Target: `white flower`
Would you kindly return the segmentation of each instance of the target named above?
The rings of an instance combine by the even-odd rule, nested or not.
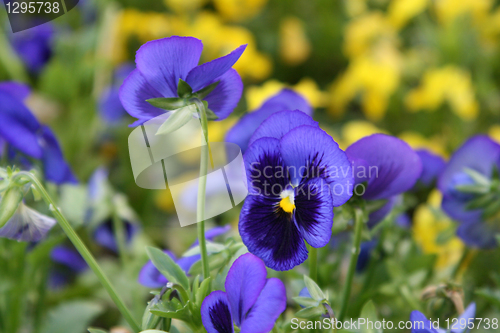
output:
[[[40,213],[21,203],[15,213],[5,225],[0,230],[0,237],[4,237],[20,241],[31,242],[36,242],[44,238],[48,231],[56,224],[56,220]]]

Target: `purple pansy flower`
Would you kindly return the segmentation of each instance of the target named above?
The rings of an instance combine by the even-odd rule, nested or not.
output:
[[[208,106],[221,120],[229,116],[238,103],[241,97],[243,86],[240,76],[235,70],[231,68],[240,57],[247,45],[242,45],[227,55],[198,66],[203,46],[202,42],[196,38],[175,36],[167,38],[151,41],[145,44],[137,51],[136,60],[137,67],[125,80],[120,90],[120,99],[125,109],[132,116],[138,119],[132,126],[140,125],[146,121],[166,112],[149,104],[146,100],[154,98],[177,98],[179,79],[185,81],[192,89],[194,94],[214,83],[219,82],[216,88],[202,99],[208,102]]]
[[[168,281],[153,264],[150,259],[141,269],[138,280],[140,284],[150,288],[162,288]],[[192,265],[202,258],[200,254],[185,257],[177,258],[175,256],[171,251],[165,250],[164,252],[170,256],[180,267],[184,271],[188,273]],[[206,231],[205,236],[206,240],[211,240],[229,231],[231,227],[229,225],[222,227],[215,227]],[[198,240],[196,240],[191,247],[198,245]]]
[[[244,155],[249,191],[240,215],[239,229],[243,242],[251,252],[263,260],[268,267],[277,270],[289,270],[305,261],[308,254],[304,240],[316,248],[325,246],[330,240],[333,215],[333,207],[343,205],[352,195],[352,187],[353,181],[350,164],[346,155],[332,138],[318,127],[317,123],[304,113],[297,111],[282,111],[274,114],[261,124],[251,139],[252,143]]]
[[[13,48],[31,73],[39,73],[52,56],[52,44],[55,31],[53,24],[48,22],[41,25],[19,32],[12,34],[11,41]]]
[[[448,330],[437,327],[429,320],[428,320],[424,314],[418,311],[413,311],[410,316],[410,320],[412,323],[412,333],[448,333],[446,332],[455,333],[466,333],[470,331],[468,327],[470,323],[474,322],[475,317],[476,307],[475,303],[471,303],[463,313],[458,317],[458,321],[453,320],[450,325],[450,329]]]
[[[483,216],[485,209],[479,208],[469,209],[468,205],[480,196],[470,193],[465,193],[458,190],[458,186],[471,185],[476,184],[468,172],[472,171],[484,177],[488,182],[493,176],[494,170],[500,168],[500,145],[495,142],[486,136],[480,135],[471,138],[460,147],[452,156],[438,180],[438,188],[443,194],[442,209],[452,218],[461,223],[457,231],[458,236],[467,244],[471,246],[483,248],[491,248],[496,246],[497,242],[495,236],[500,231],[500,227],[496,221],[488,221]],[[493,196],[491,200],[499,200]]]
[[[65,285],[77,275],[85,271],[88,267],[87,263],[75,249],[65,246],[56,246],[51,252],[50,256],[52,261],[56,264],[51,273],[49,281],[51,287],[55,288],[59,288]]]
[[[18,152],[35,159],[41,160],[44,168],[44,174],[46,179],[55,183],[60,184],[68,182],[75,183],[76,179],[73,174],[69,166],[64,159],[61,149],[57,140],[50,128],[44,125],[41,125],[27,107],[23,104],[23,100],[29,95],[29,88],[23,84],[12,82],[4,82],[0,84],[0,104],[2,107],[0,110],[0,135],[9,146],[10,158],[15,158]],[[27,159],[21,159],[25,164],[27,163]]]
[[[241,148],[242,152],[245,152],[249,145],[252,136],[257,129],[270,115],[283,110],[290,110],[297,109],[311,116],[313,111],[312,107],[308,103],[302,96],[290,89],[284,89],[264,102],[264,103],[260,108],[245,115],[229,130],[225,138],[225,142],[231,142],[236,144]]]
[[[125,79],[135,68],[133,64],[129,63],[125,63],[116,69],[113,82],[110,86],[105,89],[98,102],[98,107],[100,115],[105,122],[112,125],[119,123],[127,113],[120,100],[119,93],[120,87]]]
[[[98,226],[94,231],[93,236],[95,241],[100,245],[116,253],[118,252],[118,245],[115,237],[114,226],[112,219],[108,219],[103,223]],[[125,241],[128,246],[131,243],[134,236],[138,232],[138,227],[133,223],[127,220],[123,220],[125,235]]]
[[[264,263],[254,255],[248,253],[238,258],[229,270],[225,284],[225,291],[215,291],[205,298],[202,304],[201,310],[202,322],[208,333],[234,333],[234,323],[240,328],[240,333],[266,333],[271,331],[277,319],[286,308],[286,292],[284,284],[277,278],[267,278],[267,273]]]
[[[441,157],[429,151],[424,149],[419,149],[421,150],[416,150],[416,152],[420,158],[422,163],[422,172],[418,180],[417,185],[420,184],[426,187],[430,187],[436,182],[438,178],[445,168],[446,164],[445,160]]]
[[[395,204],[397,195],[407,191],[412,188],[421,174],[422,170],[422,164],[419,156],[410,146],[403,141],[395,137],[383,134],[376,134],[363,138],[353,144],[346,149],[346,153],[354,168],[353,172],[356,186],[355,193],[360,193],[365,200],[387,200],[387,203],[378,210],[370,213],[369,226],[370,228],[385,218]],[[362,183],[367,183],[363,193],[358,187]]]

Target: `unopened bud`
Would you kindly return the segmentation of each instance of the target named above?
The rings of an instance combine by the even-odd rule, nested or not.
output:
[[[0,228],[4,226],[10,219],[15,213],[24,196],[22,189],[18,186],[10,186],[5,192],[1,199],[0,204]]]

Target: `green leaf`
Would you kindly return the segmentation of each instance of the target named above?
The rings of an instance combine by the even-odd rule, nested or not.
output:
[[[161,330],[151,329],[147,329],[149,330],[142,331],[139,333],[168,333],[168,332]]]
[[[181,79],[179,79],[178,87],[177,90],[178,96],[182,97],[183,98],[191,96],[193,92],[192,89],[189,84],[184,81]]]
[[[207,108],[206,107],[206,112],[207,120],[211,120],[211,121],[219,119],[219,117],[211,110]]]
[[[208,257],[209,269],[211,271],[215,269],[218,269],[222,267],[227,264],[230,259],[231,255],[228,255],[227,251],[226,251],[218,253],[209,255]],[[190,269],[189,272],[190,275],[197,275],[202,273],[202,264],[201,260],[199,260],[193,264]]]
[[[308,307],[301,310],[296,313],[295,316],[299,318],[310,319],[316,318],[320,316],[325,313],[325,309],[321,304],[320,306],[312,307]]]
[[[370,321],[374,323],[378,321],[377,313],[376,308],[373,302],[370,300],[364,305],[361,311],[360,318],[367,319],[365,320]],[[362,328],[362,332],[365,333],[376,333],[377,331],[370,325],[363,325]]]
[[[192,119],[193,115],[193,106],[187,106],[182,108],[170,112],[171,113],[165,122],[161,125],[156,133],[156,135],[168,134],[177,130],[185,125]]]
[[[475,170],[466,167],[465,169],[464,167],[464,172],[472,178],[476,184],[477,184],[481,185],[490,187],[490,181],[487,177]]]
[[[98,303],[87,301],[72,301],[63,303],[50,311],[47,319],[42,326],[41,333],[68,333],[68,328],[71,328],[71,332],[85,332],[90,323],[103,311],[103,307]]]
[[[203,301],[210,292],[209,288],[211,279],[211,277],[209,277],[203,281],[198,289],[195,297],[196,301],[196,305],[200,308]]]
[[[199,99],[203,99],[209,94],[217,87],[220,82],[221,81],[217,81],[196,92],[196,95],[197,93]]]
[[[207,251],[210,253],[218,253],[224,251],[227,247],[223,244],[215,243],[207,241],[206,244]],[[200,254],[200,245],[193,247],[183,254],[183,257],[187,257],[195,255]]]
[[[181,286],[186,290],[189,290],[189,281],[186,275],[182,269],[173,261],[171,257],[162,251],[156,248],[150,247],[146,247],[146,250],[150,259],[151,259],[154,265],[170,282],[179,284]]]
[[[151,99],[146,100],[146,101],[153,106],[161,109],[168,110],[175,110],[183,107],[186,106],[186,100],[181,98],[153,98]]]
[[[166,304],[159,304],[151,309],[150,312],[160,317],[176,319],[184,321],[189,323],[191,320],[191,315],[189,309],[190,300],[184,306],[179,309],[174,309]]]
[[[320,301],[307,297],[303,297],[299,296],[297,297],[293,297],[293,300],[303,307],[315,307],[319,305],[320,303]]]
[[[321,289],[312,279],[305,275],[304,276],[304,280],[306,287],[310,294],[312,299],[319,301],[326,299],[326,296]]]
[[[108,333],[107,331],[97,328],[88,328],[88,330],[87,328],[88,332],[93,333]]]

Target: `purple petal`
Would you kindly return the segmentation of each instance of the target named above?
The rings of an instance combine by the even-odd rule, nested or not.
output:
[[[201,308],[201,315],[204,328],[207,330],[207,333],[233,333],[234,329],[232,321],[232,316],[226,293],[222,291],[214,291],[204,299]]]
[[[105,90],[100,99],[98,105],[99,112],[102,118],[109,124],[116,124],[120,122],[124,117],[127,113],[122,104],[120,100],[119,93],[119,88],[115,87],[110,87]]]
[[[150,85],[138,70],[134,70],[125,80],[119,91],[119,97],[122,104],[125,109],[131,116],[139,119],[140,120],[133,124],[135,126],[139,125],[148,120],[164,113],[165,111],[150,105],[146,100],[153,98],[163,97],[157,90]]]
[[[453,195],[445,194],[443,197],[441,205],[443,210],[447,215],[456,220],[464,223],[482,221],[482,210],[478,209],[470,210],[466,209],[468,202],[467,198],[464,199]]]
[[[422,172],[418,181],[425,186],[431,186],[437,179],[443,171],[446,165],[446,163],[443,158],[430,152],[426,150],[418,150],[416,151],[420,158],[422,163]]]
[[[239,231],[243,242],[247,247],[250,252],[263,260],[267,267],[280,271],[289,270],[302,263],[307,259],[308,253],[302,236],[289,215],[279,214],[276,207],[279,203],[280,198],[261,196],[263,195],[248,195],[241,210],[239,225]]]
[[[201,255],[199,254],[197,255],[195,255],[186,257],[182,257],[176,262],[184,272],[188,273],[193,264],[201,259]]]
[[[417,311],[413,311],[410,316],[410,320],[412,323],[412,333],[439,333],[436,329],[432,328],[432,324],[431,323],[421,312]]]
[[[247,314],[257,300],[266,283],[267,272],[264,263],[250,252],[239,257],[233,264],[230,269],[226,278],[225,287],[233,318],[237,325],[241,326],[244,321]]]
[[[78,183],[69,166],[64,159],[61,149],[57,140],[52,131],[46,126],[42,126],[41,139],[41,143],[43,151],[42,162],[43,160],[45,178],[48,180],[57,184],[70,183]]]
[[[372,251],[376,246],[378,242],[377,238],[371,240],[366,242],[362,242],[360,246],[360,251],[356,265],[356,271],[358,272],[362,272],[366,267],[369,264],[371,256]]]
[[[330,187],[332,194],[333,206],[340,206],[350,199],[354,182],[352,175],[351,166],[345,152],[341,150],[336,142],[324,131],[316,127],[304,125],[296,128],[287,133],[280,141],[281,154],[286,165],[292,184],[296,186],[305,178],[322,177]]]
[[[315,121],[308,115],[298,110],[291,111],[285,110],[274,113],[264,121],[262,123],[249,140],[249,146],[255,141],[263,137],[268,137],[280,139],[291,130],[302,125],[309,125],[315,127],[319,127],[318,123]]]
[[[346,152],[350,160],[353,161],[361,159],[367,163],[368,169],[359,170],[357,167],[354,171],[357,185],[367,180],[367,187],[363,197],[370,200],[386,199],[397,194],[404,192],[412,188],[420,175],[422,170],[422,165],[419,156],[403,141],[397,138],[383,134],[376,134],[363,138],[347,148]]]
[[[246,318],[241,325],[241,333],[266,333],[271,331],[277,319],[286,308],[286,292],[284,284],[278,278],[270,278],[265,285],[257,300]]]
[[[114,252],[118,252],[118,246],[115,238],[113,222],[110,219],[97,227],[94,232],[94,238],[97,243],[102,246]],[[129,221],[124,221],[125,231],[126,235],[125,239],[127,244],[131,242],[133,237],[137,230],[137,227]]]
[[[29,95],[31,92],[29,86],[26,85],[22,83],[6,81],[7,82],[1,82],[0,85],[0,91],[4,91],[8,94],[17,99],[20,101],[24,101]]]
[[[208,103],[209,109],[213,111],[218,116],[218,120],[222,120],[228,117],[237,106],[242,94],[243,88],[243,84],[240,76],[234,69],[230,69],[218,79],[219,83],[215,89],[204,98]]]
[[[255,194],[279,197],[280,193],[288,186],[288,180],[286,176],[286,168],[283,163],[279,150],[279,140],[272,138],[262,138],[258,140],[245,152],[244,157],[248,186],[249,194]]]
[[[9,145],[30,156],[36,158],[42,158],[42,149],[38,142],[38,138],[36,134],[40,127],[38,120],[33,115],[21,102],[9,94],[3,91],[0,91],[0,103],[1,107],[0,114],[0,136],[2,136]]]
[[[385,204],[380,208],[374,211],[369,214],[369,218],[367,224],[369,228],[373,228],[375,226],[385,218],[391,211],[395,204],[397,200],[397,196],[396,196],[389,198]]]
[[[156,89],[164,97],[177,97],[177,88],[179,79],[186,81],[188,73],[197,65],[201,55],[203,45],[201,41],[192,37],[185,37],[174,36],[148,42],[142,46],[137,52],[136,57],[137,68],[150,85]]]
[[[241,56],[247,45],[242,45],[225,56],[216,59],[211,61],[195,67],[190,71],[185,80],[189,84],[193,90],[193,92],[196,92],[210,84],[220,77],[230,69],[236,62]]]
[[[451,183],[456,174],[464,171],[464,168],[470,168],[490,178],[494,166],[497,166],[500,161],[500,145],[496,143],[488,137],[483,135],[479,135],[471,138],[460,147],[452,156],[438,180],[438,187],[442,193],[446,193],[449,191]]]
[[[459,317],[458,320],[458,325],[455,325],[461,327],[460,323],[465,321],[467,324],[474,321],[475,319],[476,308],[476,304],[475,303],[471,303]],[[452,326],[451,333],[460,333],[467,332],[470,331],[466,328],[462,329],[460,328],[454,329]]]
[[[53,261],[63,265],[69,268],[75,272],[78,273],[82,272],[88,268],[87,264],[83,258],[75,249],[69,248],[65,246],[56,246],[51,252],[50,256]]]
[[[224,234],[230,231],[231,229],[231,225],[225,225],[227,226],[215,227],[214,227],[210,229],[205,232],[205,237],[206,239],[211,241],[215,238]],[[193,247],[199,244],[199,240],[198,239],[193,243],[192,247]]]
[[[54,34],[54,26],[50,23],[45,23],[45,24],[16,33],[12,37],[12,46],[16,52],[25,64],[29,71],[33,73],[38,73],[46,64],[52,55],[52,42]]]
[[[457,231],[457,236],[460,237],[465,244],[471,247],[483,249],[491,249],[497,247],[498,245],[496,238],[496,235],[500,232],[499,228],[494,226],[489,223],[480,220],[478,221],[463,222],[458,228]]]
[[[240,146],[240,147],[244,153],[247,149],[250,138],[263,121],[267,119],[273,113],[284,110],[299,110],[309,115],[312,115],[312,108],[302,96],[290,89],[283,89],[282,91],[270,98],[258,109],[249,113],[242,117],[234,127],[229,130],[226,136],[225,141],[234,143]]]
[[[330,242],[331,234],[331,230],[333,222],[333,208],[331,192],[325,180],[321,178],[314,178],[302,184],[295,189],[295,203],[296,209],[294,215],[295,221],[302,235],[310,246],[317,248],[322,247]]]

